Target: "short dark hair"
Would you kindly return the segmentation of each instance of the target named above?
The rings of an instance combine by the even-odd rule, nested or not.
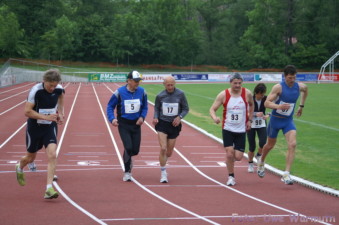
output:
[[[262,93],[266,93],[267,89],[265,84],[263,83],[259,83],[255,86],[254,90],[254,94]]]
[[[234,73],[230,78],[230,82],[231,82],[235,79],[239,79],[243,81],[243,79],[240,73]]]
[[[291,75],[295,75],[297,73],[297,69],[296,68],[294,65],[287,65],[284,69],[284,75],[286,76],[290,74]]]

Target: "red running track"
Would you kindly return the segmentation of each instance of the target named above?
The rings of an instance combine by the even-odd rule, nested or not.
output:
[[[34,83],[27,83],[0,89],[0,212],[1,224],[124,224],[243,224],[338,224],[339,214],[339,203],[338,198],[309,189],[297,184],[290,186],[284,185],[277,176],[268,173],[263,180],[255,174],[248,174],[246,160],[236,163],[236,174],[237,184],[234,188],[225,186],[226,179],[225,154],[221,144],[185,124],[176,144],[176,151],[170,159],[168,167],[169,184],[159,184],[160,172],[158,161],[159,147],[156,134],[151,124],[154,108],[150,105],[146,122],[142,127],[142,139],[140,155],[134,157],[133,182],[122,182],[123,172],[121,158],[123,149],[117,129],[107,123],[105,116],[106,104],[118,84],[109,83],[103,84],[65,83],[66,92],[65,103],[66,123],[59,127],[59,141],[57,174],[60,180],[54,183],[61,195],[58,199],[50,200],[43,199],[45,187],[47,162],[44,150],[40,151],[36,160],[38,172],[26,172],[27,185],[22,187],[17,184],[14,168],[15,163],[25,154],[25,119],[23,112],[24,101],[27,96],[28,90]]]

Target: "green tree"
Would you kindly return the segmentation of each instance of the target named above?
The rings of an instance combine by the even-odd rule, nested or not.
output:
[[[0,51],[2,57],[25,57],[29,56],[28,50],[29,49],[23,40],[24,34],[24,30],[20,28],[16,15],[12,12],[9,9],[5,4],[0,9]]]
[[[46,32],[42,37],[42,51],[43,57],[47,57],[50,59],[56,59],[61,60],[65,59],[72,60],[72,55],[75,49],[75,41],[77,40],[78,32],[76,23],[71,21],[64,15],[62,17],[56,20],[56,27],[51,30]]]
[[[290,61],[286,50],[286,46],[288,46],[290,37],[293,37],[293,31],[290,27],[291,22],[290,20],[294,17],[293,12],[289,10],[290,5],[292,0],[285,1],[275,0],[259,0],[255,2],[255,8],[248,13],[250,24],[243,36],[242,36],[240,44],[244,51],[248,53],[244,56],[244,67],[253,68],[260,68],[281,67]]]

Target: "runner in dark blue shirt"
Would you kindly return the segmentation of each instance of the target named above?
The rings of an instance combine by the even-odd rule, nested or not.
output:
[[[141,127],[147,114],[148,108],[147,95],[143,87],[139,87],[139,83],[142,79],[140,73],[136,71],[131,71],[127,77],[127,85],[123,86],[116,90],[110,99],[107,106],[107,115],[109,122],[113,124],[113,126],[117,127],[124,146],[124,152],[123,156],[124,162],[125,172],[123,177],[123,181],[132,181],[132,156],[138,155],[140,150],[141,136]],[[115,108],[117,116],[114,113]]]

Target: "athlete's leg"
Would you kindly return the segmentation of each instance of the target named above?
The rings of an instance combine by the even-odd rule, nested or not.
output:
[[[158,132],[158,139],[160,147],[159,162],[161,167],[165,167],[166,166],[167,158],[166,152],[167,150],[167,134],[160,132]]]
[[[35,160],[37,153],[38,152],[33,153],[27,152],[25,156],[21,158],[20,163],[19,161],[20,166],[19,164],[20,169],[22,169],[29,163],[33,162]]]
[[[253,162],[254,153],[256,146],[255,136],[256,132],[254,128],[252,128],[247,134],[248,141],[249,145],[248,160],[249,162]]]
[[[56,168],[57,159],[56,154],[57,145],[55,143],[51,143],[47,146],[46,151],[48,159],[47,177],[47,185],[52,184]]]
[[[285,171],[291,172],[290,171],[291,167],[293,163],[295,155],[296,143],[296,130],[290,130],[285,134],[286,142],[287,140],[288,149],[286,157],[286,167]]]
[[[276,138],[271,138],[269,137],[267,138],[267,142],[264,146],[262,150],[261,162],[264,162],[266,157],[270,151],[274,148],[275,145],[277,140]]]
[[[235,151],[233,147],[234,146],[228,146],[230,147],[225,147],[226,155],[226,161],[227,169],[229,174],[234,174],[234,167],[235,155]]]

